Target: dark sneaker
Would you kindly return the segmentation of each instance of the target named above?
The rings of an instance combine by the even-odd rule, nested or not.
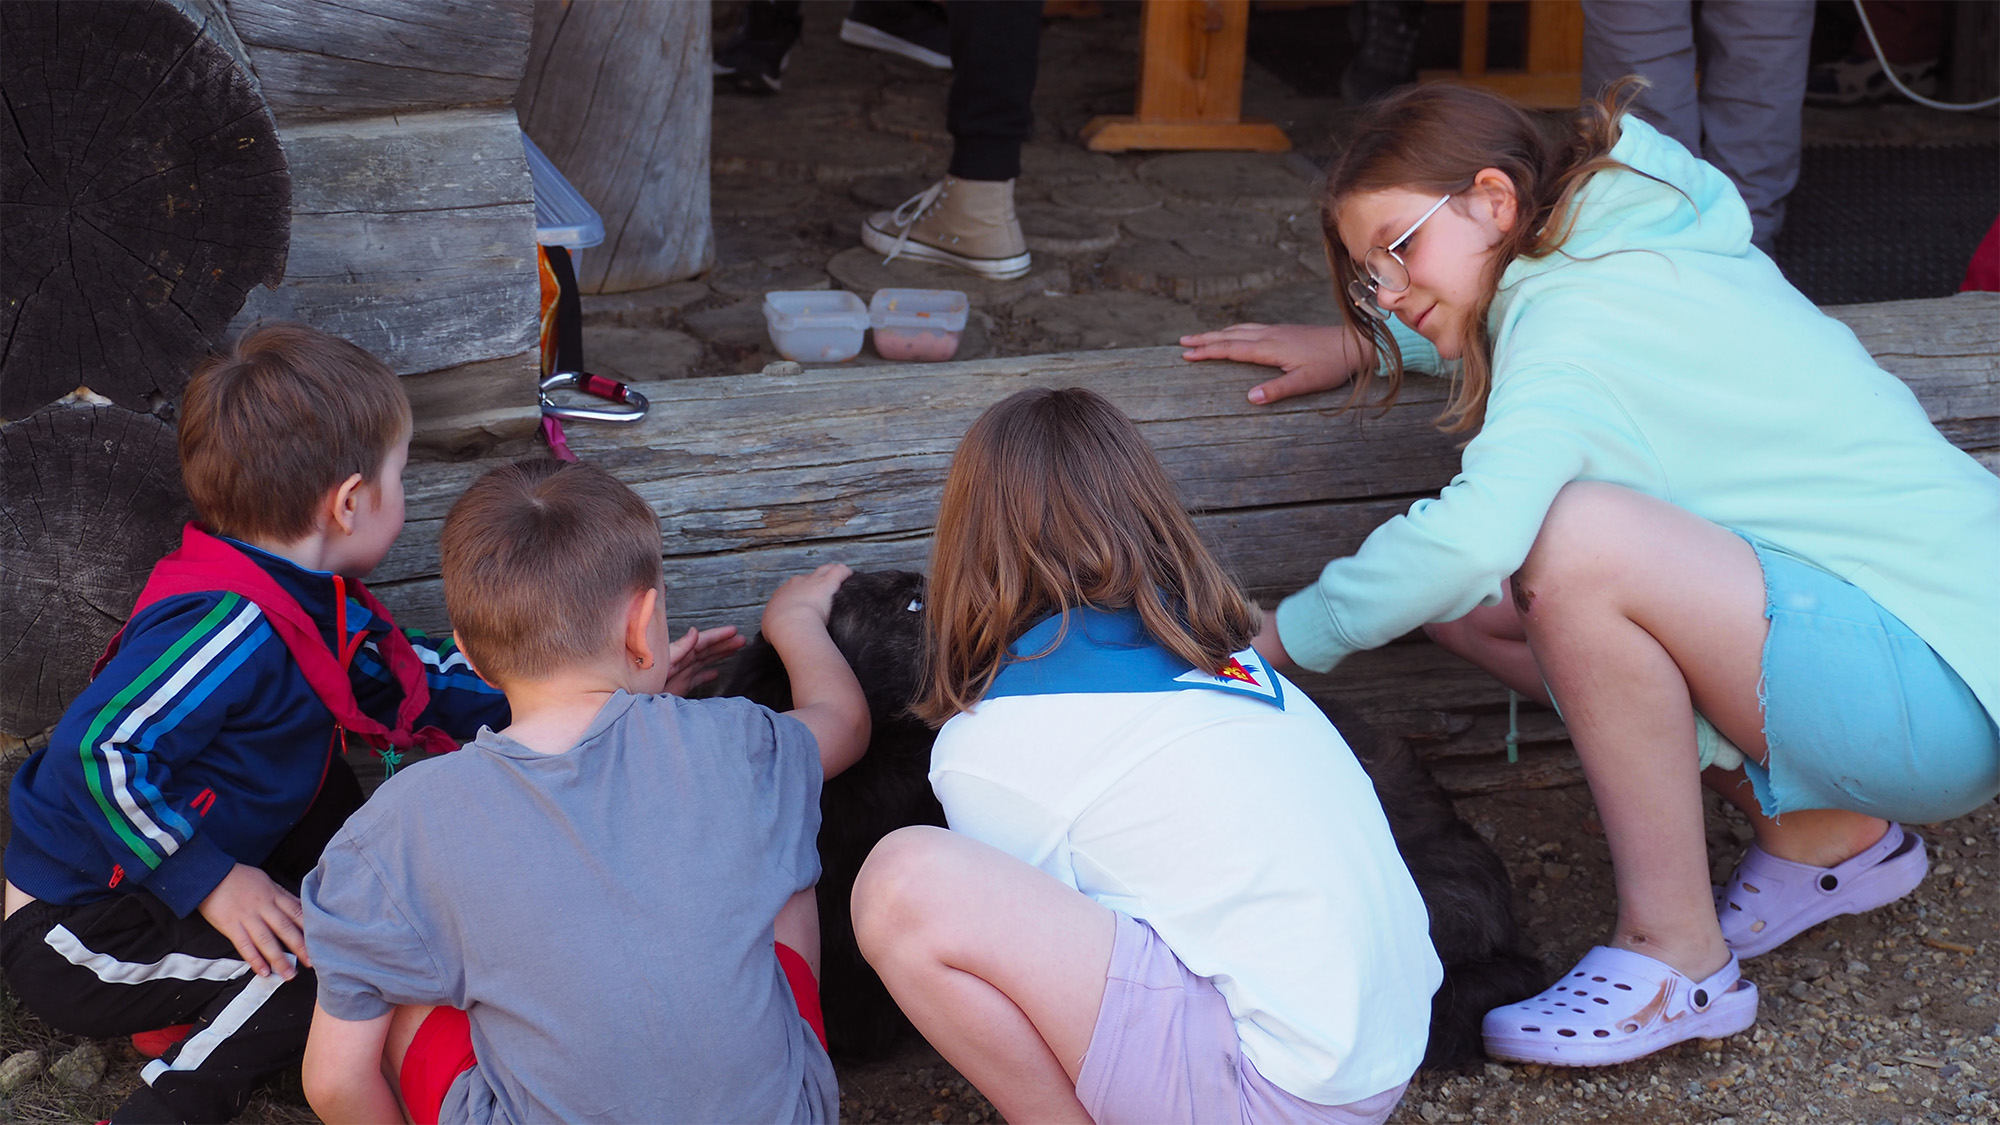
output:
[[[841,26],[840,39],[857,46],[893,53],[934,68],[951,69],[949,29],[943,8],[930,0],[854,0]]]
[[[743,27],[716,48],[711,69],[716,77],[739,89],[755,94],[772,94],[782,90],[781,74],[801,33],[803,22],[798,0],[753,0],[748,4]]]

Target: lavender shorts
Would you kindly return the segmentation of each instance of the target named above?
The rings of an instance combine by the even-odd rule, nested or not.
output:
[[[1119,913],[1104,997],[1076,1085],[1079,1099],[1097,1124],[1195,1122],[1207,1125],[1265,1122],[1326,1123],[1330,1125],[1380,1125],[1400,1101],[1407,1083],[1357,1102],[1332,1107],[1305,1101],[1271,1084],[1241,1052],[1235,1027],[1224,998],[1209,979],[1192,974],[1147,924]]]

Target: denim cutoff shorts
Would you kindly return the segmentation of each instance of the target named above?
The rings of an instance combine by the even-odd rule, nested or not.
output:
[[[1764,570],[1769,631],[1763,648],[1761,694],[1768,751],[1767,766],[1746,759],[1745,768],[1765,815],[1822,808],[1845,809],[1908,823],[1932,823],[1962,816],[2000,794],[2000,729],[1964,682],[1916,633],[1855,585],[1745,535]]]

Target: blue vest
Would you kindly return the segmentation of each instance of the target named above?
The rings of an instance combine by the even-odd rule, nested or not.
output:
[[[1045,618],[1015,642],[985,698],[1058,694],[1110,694],[1171,692],[1192,689],[1215,690],[1262,700],[1283,710],[1282,682],[1251,647],[1234,654],[1225,666],[1213,673],[1198,669],[1161,645],[1147,632],[1136,609],[1105,610],[1077,608]]]

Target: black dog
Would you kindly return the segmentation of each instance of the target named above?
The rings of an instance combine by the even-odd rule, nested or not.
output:
[[[934,731],[906,713],[920,682],[923,576],[908,572],[855,573],[843,583],[834,600],[828,631],[864,688],[872,724],[871,740],[861,761],[824,784],[818,848],[823,869],[817,895],[821,932],[821,997],[830,1051],[845,1060],[864,1061],[882,1057],[911,1026],[858,949],[851,922],[850,897],[859,868],[877,842],[894,829],[917,824],[944,826],[945,818],[927,780]],[[742,696],[780,712],[792,706],[790,683],[775,650],[760,635],[733,659],[717,683],[717,694]]]
[[[934,732],[905,713],[920,683],[923,577],[905,571],[850,576],[835,597],[828,631],[862,683],[874,724],[871,743],[859,763],[824,786],[819,846],[823,870],[818,896],[822,937],[822,996],[829,1046],[841,1058],[859,1061],[884,1056],[909,1024],[858,951],[852,932],[849,898],[857,872],[874,844],[894,829],[913,824],[944,825],[942,812],[926,781]],[[1378,735],[1344,715],[1332,716],[1372,778],[1399,850],[1429,910],[1432,940],[1445,967],[1445,980],[1434,998],[1425,1067],[1454,1066],[1481,1054],[1481,1020],[1487,1010],[1531,996],[1547,983],[1543,965],[1521,950],[1506,869],[1497,855],[1456,814],[1447,795],[1403,741]],[[790,685],[776,653],[760,636],[740,653],[720,680],[718,694],[741,695],[779,711],[791,707]]]

